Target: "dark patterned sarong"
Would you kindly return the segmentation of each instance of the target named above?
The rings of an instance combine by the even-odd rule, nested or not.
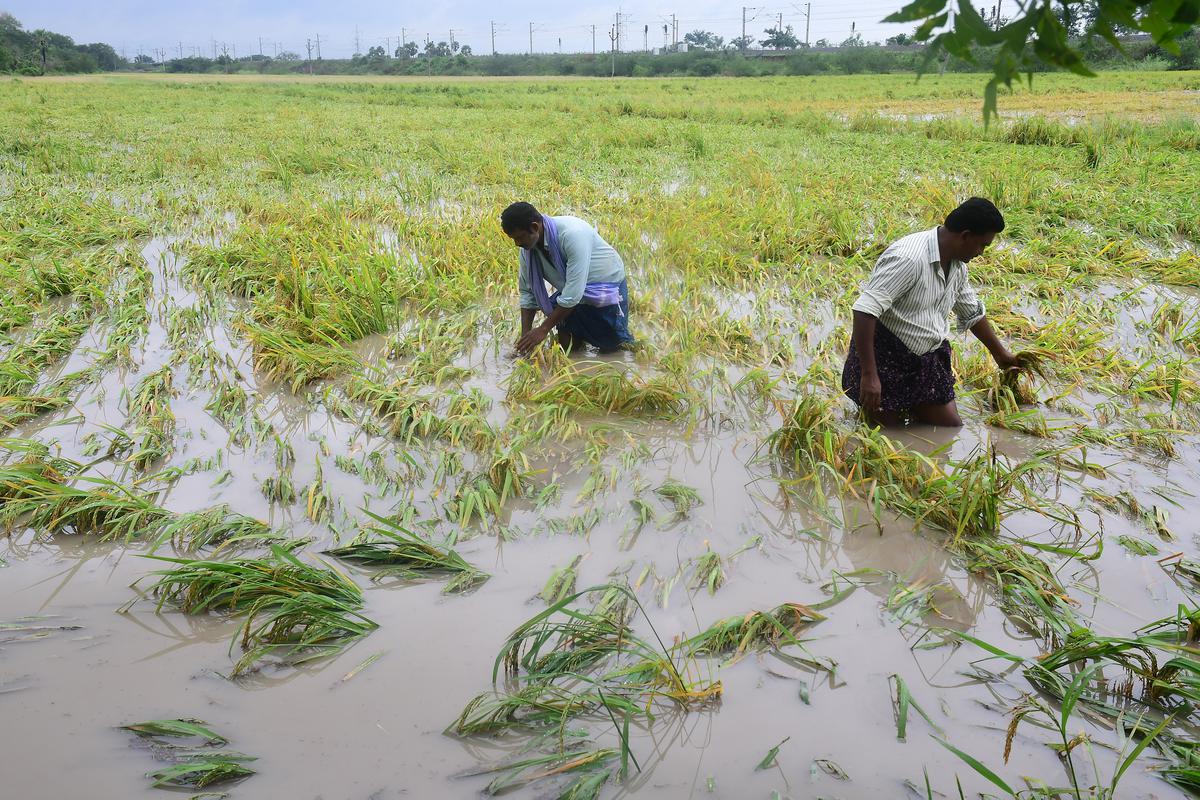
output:
[[[897,337],[881,323],[876,321],[874,342],[876,366],[881,385],[881,411],[904,412],[923,405],[946,405],[955,399],[955,378],[951,368],[951,348],[947,339],[929,353],[917,356]],[[858,405],[860,396],[861,364],[852,339],[843,370],[842,387],[846,396]]]
[[[581,302],[558,328],[603,351],[612,351],[623,345],[634,343],[634,339],[628,329],[629,304],[627,282],[623,280],[618,285],[620,296],[619,304],[598,307]]]

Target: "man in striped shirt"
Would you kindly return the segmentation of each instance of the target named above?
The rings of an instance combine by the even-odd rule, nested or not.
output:
[[[954,376],[951,370],[948,315],[952,310],[961,330],[970,330],[986,347],[1002,370],[1018,368],[1014,357],[1000,341],[985,316],[985,309],[968,280],[966,263],[980,255],[1006,225],[1001,214],[989,200],[971,197],[948,215],[942,226],[907,236],[891,244],[879,258],[853,307],[853,337],[841,378],[845,394],[861,406],[869,423],[894,427],[908,418],[921,423],[953,427],[962,425],[955,403]]]

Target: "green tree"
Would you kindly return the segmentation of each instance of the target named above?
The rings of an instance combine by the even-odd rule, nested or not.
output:
[[[789,25],[782,29],[776,28],[769,28],[764,31],[765,37],[761,42],[763,47],[777,50],[788,49],[794,49],[799,46],[800,40],[794,34],[792,25]]]
[[[919,22],[914,39],[929,43],[925,65],[946,54],[977,64],[978,47],[995,48],[992,65],[994,74],[985,87],[983,110],[985,123],[995,116],[998,86],[1010,86],[1025,73],[1031,83],[1033,72],[1045,63],[1082,75],[1094,76],[1081,53],[1088,40],[1099,37],[1122,49],[1118,36],[1123,30],[1150,34],[1156,45],[1177,56],[1185,36],[1200,22],[1200,0],[1047,0],[1022,4],[1015,17],[997,26],[988,23],[968,0],[914,0],[886,18],[885,22]],[[1071,38],[1073,28],[1082,31],[1082,37]]]
[[[724,43],[724,38],[711,32],[703,30],[695,30],[684,35],[684,42],[688,44],[690,48],[694,49],[711,50],[720,50]]]

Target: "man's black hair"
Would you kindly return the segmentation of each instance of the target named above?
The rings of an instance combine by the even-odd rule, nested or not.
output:
[[[972,196],[947,215],[943,226],[954,233],[969,232],[976,234],[995,233],[1001,233],[1005,227],[1003,216],[993,203],[986,199]]]
[[[532,231],[532,222],[541,221],[541,214],[533,205],[527,202],[520,201],[511,204],[501,213],[501,225],[504,233],[511,233],[518,230],[525,231]]]

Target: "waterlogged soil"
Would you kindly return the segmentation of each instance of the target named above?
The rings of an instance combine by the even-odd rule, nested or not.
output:
[[[170,315],[201,301],[180,278],[174,240],[156,238],[140,251],[153,277],[149,326],[128,367],[108,369],[65,410],[27,424],[13,433],[56,443],[64,456],[87,461],[86,437],[126,425],[124,391],[164,364],[175,363],[175,451],[162,466],[186,467],[173,483],[142,477],[168,509],[187,512],[221,503],[311,541],[305,557],[353,536],[363,508],[384,514],[412,504],[418,519],[442,519],[431,531],[460,536],[459,553],[493,577],[472,594],[443,596],[440,582],[374,582],[350,569],[365,591],[365,613],[381,627],[337,657],[299,667],[269,664],[233,681],[239,621],[160,610],[144,591],[155,568],[146,546],[21,530],[0,542],[0,621],[28,620],[37,632],[0,631],[0,709],[7,734],[0,758],[7,797],[146,797],[153,758],[116,726],[151,719],[195,716],[229,737],[235,749],[257,756],[256,775],[232,790],[234,797],[366,798],[474,796],[491,778],[478,772],[522,752],[518,737],[458,740],[442,733],[472,696],[487,688],[505,634],[546,606],[537,596],[552,571],[579,556],[578,588],[627,577],[663,642],[694,634],[718,618],[788,602],[821,603],[832,579],[859,586],[805,633],[809,650],[832,667],[819,670],[768,653],[724,666],[717,660],[699,662],[724,687],[721,700],[704,709],[664,714],[632,730],[630,748],[638,766],[611,796],[678,797],[924,797],[926,773],[935,792],[953,793],[957,774],[968,796],[992,788],[935,739],[936,734],[984,761],[1015,786],[1025,774],[1063,785],[1067,777],[1043,730],[1022,728],[1004,765],[1005,710],[1029,688],[1017,671],[979,672],[980,651],[955,640],[947,631],[965,632],[1021,655],[1036,655],[1039,647],[998,609],[993,590],[948,552],[943,535],[876,508],[867,497],[788,491],[765,455],[764,438],[779,417],[766,412],[757,428],[717,415],[694,427],[619,419],[598,469],[613,472],[611,489],[589,500],[578,499],[593,468],[577,444],[532,453],[541,483],[560,482],[561,499],[540,509],[527,498],[508,503],[503,519],[461,530],[446,520],[431,476],[390,494],[337,466],[336,459],[379,451],[399,470],[401,446],[329,411],[320,398],[336,379],[297,395],[256,375],[248,346],[232,325],[239,306],[218,310],[203,333],[277,437],[260,446],[238,445],[206,409],[214,387],[191,375],[167,332]],[[1132,556],[1114,542],[1122,534],[1155,542],[1164,555],[1198,552],[1192,529],[1200,483],[1200,446],[1183,436],[1171,461],[1096,448],[1087,457],[1110,471],[1087,485],[1167,509],[1177,539],[1163,543],[1142,519],[1097,510],[1081,522],[1110,542],[1097,560],[1064,562],[1062,580],[1097,633],[1121,634],[1172,613],[1185,595],[1154,557]],[[896,434],[903,444],[941,458],[963,458],[983,445],[1019,461],[1044,445],[1037,439],[986,426],[974,414],[962,431],[914,429]],[[320,472],[335,503],[329,519],[313,522],[303,503],[270,503],[258,487],[275,474],[278,441],[294,451],[293,483],[301,490]],[[495,400],[495,421],[521,410],[504,406],[504,380],[513,368],[502,342],[479,341],[455,362],[474,371],[468,382]],[[692,585],[695,558],[709,549],[727,555],[727,583],[713,594]],[[1167,798],[1183,794],[1140,767],[1124,775],[1120,796]],[[1072,730],[1094,736],[1101,774],[1080,781],[1107,783],[1114,767],[1112,732],[1078,718]],[[899,676],[936,726],[910,712],[906,741],[897,740],[893,676]],[[695,488],[703,503],[682,516],[648,490],[670,479]],[[46,381],[91,363],[106,332],[100,320]],[[1009,535],[1049,538],[1047,519],[1031,512],[1006,519]],[[386,335],[357,343],[357,357],[389,369]],[[637,496],[653,505],[656,518],[639,527],[629,501]],[[110,462],[95,469],[128,484],[140,476]],[[1045,490],[1070,503],[1081,488],[1063,480]],[[587,723],[597,744],[616,745],[611,726]],[[905,589],[928,595],[929,604],[905,607],[896,600]],[[823,335],[840,336],[826,310],[811,322]],[[520,796],[545,796],[552,779],[520,791]],[[756,769],[770,749],[782,742],[773,765]],[[1137,318],[1119,327],[1136,346]],[[640,443],[638,458],[620,458]]]

